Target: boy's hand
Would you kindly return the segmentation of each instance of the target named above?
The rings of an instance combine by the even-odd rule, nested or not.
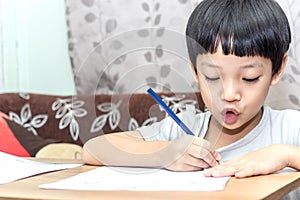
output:
[[[217,177],[228,176],[235,176],[239,178],[247,177],[257,175],[269,174],[290,166],[292,167],[290,162],[293,154],[296,147],[289,145],[279,144],[275,144],[277,145],[272,145],[258,150],[250,153],[228,162],[218,166],[205,170],[204,173],[207,176]]]
[[[166,167],[166,169],[174,171],[193,171],[200,170],[218,165],[218,162],[221,158],[218,152],[214,151],[212,148],[210,143],[206,140],[197,137],[193,137],[192,142],[189,146],[187,146],[185,151],[176,160]],[[184,143],[184,141],[183,141],[185,137],[192,137],[190,136],[184,136],[184,137],[174,141],[174,144],[177,143]],[[178,146],[174,145],[174,147]]]

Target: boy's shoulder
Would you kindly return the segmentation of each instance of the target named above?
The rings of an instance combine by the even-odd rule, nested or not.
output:
[[[299,110],[291,109],[284,109],[280,110],[274,109],[268,106],[265,106],[264,109],[268,110],[268,111],[270,114],[272,119],[277,118],[279,118],[283,120],[286,119],[286,120],[293,119],[291,120],[295,121],[295,119],[299,119],[300,117],[300,112]]]

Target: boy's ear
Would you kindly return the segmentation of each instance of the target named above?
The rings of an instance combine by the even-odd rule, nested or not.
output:
[[[191,64],[191,67],[193,74],[195,82],[199,83],[199,81],[197,73],[195,70],[195,68],[193,64]]]
[[[279,81],[283,73],[287,63],[288,58],[288,54],[286,53],[283,58],[282,61],[280,68],[277,73],[273,75],[271,83],[272,86],[277,84]]]

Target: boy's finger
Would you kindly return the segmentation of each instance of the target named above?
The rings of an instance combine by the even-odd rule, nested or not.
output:
[[[187,156],[189,157],[185,160],[185,164],[189,165],[190,166],[197,167],[195,168],[202,169],[208,168],[211,166],[203,160],[198,158],[196,158],[192,156]]]
[[[207,169],[209,170],[204,173],[205,174],[207,174],[213,177],[217,177],[232,176],[236,174],[234,173],[238,172],[238,169],[235,167],[224,167],[220,165],[221,166],[218,166],[213,168]]]
[[[218,165],[218,163],[214,155],[206,149],[201,149],[198,155],[198,159],[199,158],[203,160],[211,167]]]
[[[214,151],[213,154],[216,160],[219,161],[221,160],[221,155],[216,151]]]
[[[219,164],[218,160],[216,160],[213,154],[209,154],[208,156],[204,157],[204,161],[208,164],[209,164],[210,167],[215,167],[213,166],[219,165]]]
[[[195,157],[195,158],[203,160],[205,162],[211,167],[218,165],[218,159],[216,159],[216,157],[219,158],[220,156],[215,152],[211,152],[207,149],[198,146],[192,145],[188,152],[189,155]]]
[[[205,148],[206,149],[212,152],[213,151],[211,143],[208,141],[207,140],[196,137],[194,137],[193,142],[193,144],[199,147]]]

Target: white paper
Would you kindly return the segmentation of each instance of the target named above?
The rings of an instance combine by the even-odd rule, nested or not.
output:
[[[31,161],[27,159],[19,157],[2,152],[0,152],[0,184],[3,184],[15,181],[24,178],[42,173],[53,171],[81,166],[83,164],[60,164],[50,163]]]
[[[210,177],[206,177],[203,175],[203,171],[191,172],[176,172],[160,169],[113,167],[98,167],[96,169],[73,176],[53,183],[40,185],[39,188],[50,189],[79,190],[125,190],[148,191],[212,191],[223,190],[230,177],[214,178]]]

